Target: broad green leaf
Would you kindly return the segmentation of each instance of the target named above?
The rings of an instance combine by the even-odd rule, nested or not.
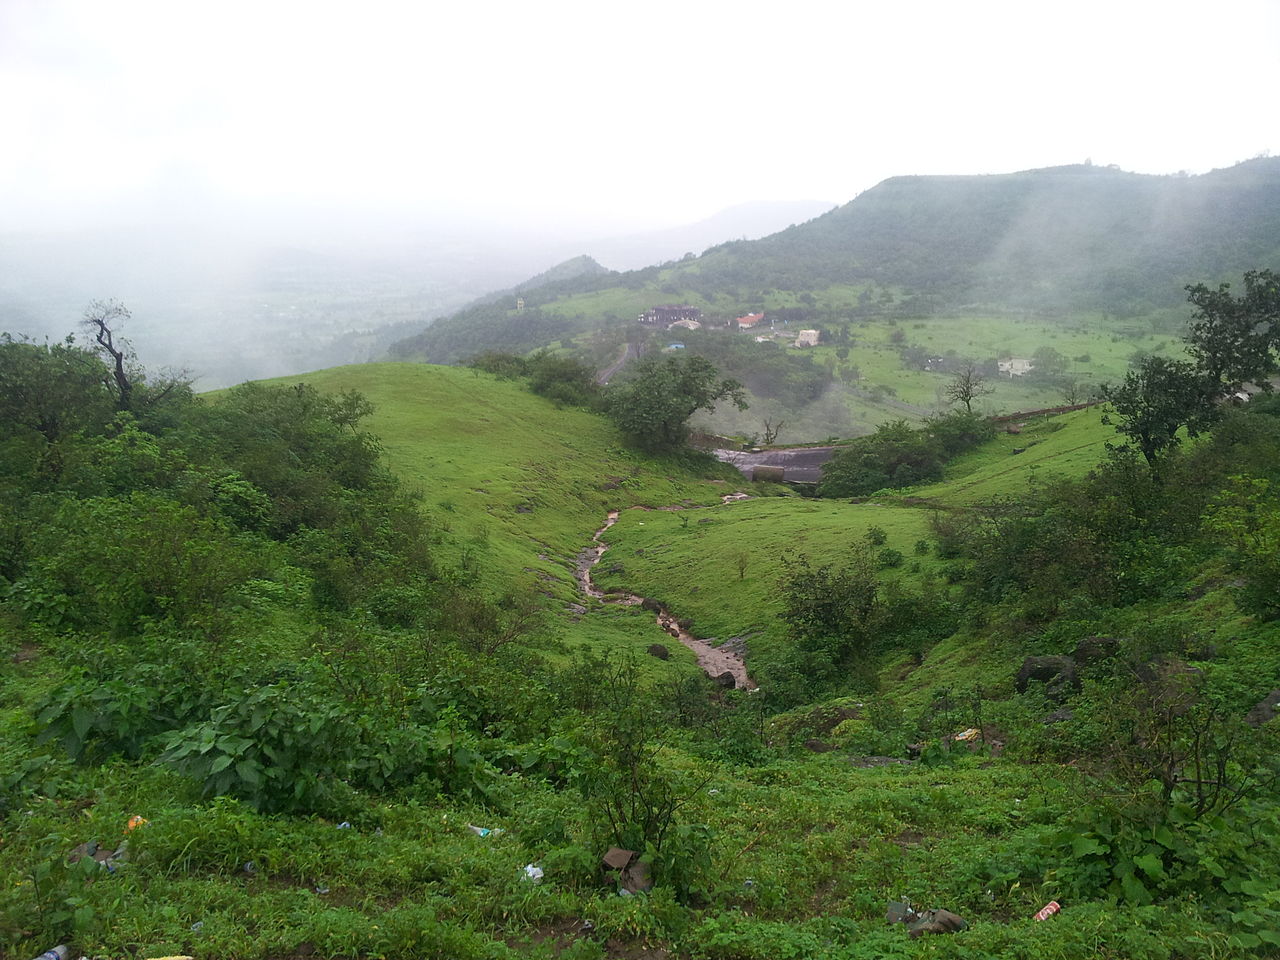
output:
[[[1072,854],[1074,858],[1080,858],[1094,854],[1101,854],[1109,851],[1109,846],[1100,842],[1092,837],[1080,835],[1074,838],[1072,842]]]
[[[210,774],[216,774],[227,768],[231,763],[233,759],[231,755],[224,753],[217,757],[214,761],[210,769]]]
[[[1135,904],[1142,905],[1148,904],[1153,900],[1146,886],[1133,875],[1125,875],[1120,878],[1123,892],[1126,899]]]
[[[1163,877],[1165,873],[1163,866],[1159,858],[1151,854],[1144,854],[1134,858],[1134,864],[1146,874],[1151,877],[1156,878]]]
[[[72,712],[72,726],[76,736],[79,741],[83,741],[92,727],[92,713],[88,708],[77,705]]]

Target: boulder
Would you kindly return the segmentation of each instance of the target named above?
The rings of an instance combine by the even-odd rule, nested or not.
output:
[[[670,651],[668,647],[659,643],[653,643],[648,648],[648,654],[658,659],[665,661],[670,658]]]
[[[727,689],[734,689],[736,686],[736,679],[731,671],[725,671],[713,678],[713,682],[719,687]]]
[[[916,921],[908,923],[909,937],[917,938],[925,934],[935,934],[954,933],[964,930],[967,926],[966,922],[959,916],[947,910],[939,909],[922,912]]]
[[[661,611],[661,605],[655,600],[651,598],[644,598],[641,603],[642,609],[651,612],[657,613]]]
[[[1074,660],[1080,664],[1090,664],[1112,658],[1119,652],[1121,642],[1118,638],[1099,636],[1094,636],[1080,639],[1072,655]]]
[[[1026,658],[1016,677],[1016,688],[1019,693],[1025,693],[1032,682],[1038,682],[1044,685],[1045,694],[1049,699],[1060,702],[1079,690],[1080,684],[1076,669],[1076,662],[1069,656],[1031,656]]]
[[[1272,691],[1249,711],[1245,719],[1250,726],[1257,727],[1280,715],[1280,688]]]

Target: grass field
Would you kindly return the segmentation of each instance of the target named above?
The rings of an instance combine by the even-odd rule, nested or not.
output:
[[[56,872],[52,895],[89,912],[72,939],[78,955],[145,958],[186,955],[206,960],[302,960],[307,957],[620,960],[924,957],[1035,957],[1039,960],[1083,960],[1096,956],[1169,960],[1168,943],[1193,943],[1178,956],[1233,956],[1226,935],[1193,908],[1117,906],[1114,901],[1066,902],[1062,918],[1037,924],[1033,911],[1061,893],[1035,859],[1072,815],[1091,781],[1077,768],[965,754],[938,766],[901,762],[906,746],[870,729],[870,712],[913,730],[919,716],[948,733],[974,722],[966,706],[940,709],[937,693],[983,684],[1003,697],[1019,656],[961,632],[914,659],[884,665],[881,692],[823,734],[842,749],[815,756],[798,746],[830,703],[759,721],[770,744],[748,735],[753,699],[731,693],[737,727],[671,729],[654,761],[688,793],[679,843],[707,843],[702,891],[682,904],[667,884],[644,896],[623,897],[599,874],[599,855],[578,790],[517,769],[501,777],[500,795],[486,804],[413,787],[394,795],[356,795],[335,816],[265,816],[230,798],[202,798],[196,782],[162,766],[115,757],[95,766],[53,757],[38,774],[50,784],[7,812],[0,851],[14,903],[34,900],[34,863],[64,864],[66,850],[89,839],[117,843],[127,818],[140,814],[151,822],[131,835],[129,864],[77,887]],[[1079,475],[1099,458],[1108,435],[1094,410],[1029,423],[952,463],[944,481],[902,497],[859,503],[767,496],[721,505],[722,494],[748,485],[631,453],[604,419],[550,405],[517,385],[457,368],[384,364],[328,370],[298,378],[326,390],[359,389],[377,405],[369,426],[382,437],[391,468],[423,494],[424,507],[441,526],[440,559],[494,591],[525,578],[548,596],[548,622],[524,641],[553,660],[581,647],[616,658],[634,653],[652,697],[694,674],[693,659],[674,643],[668,663],[642,653],[660,634],[644,610],[581,601],[571,576],[573,559],[612,509],[622,509],[596,580],[658,598],[705,637],[743,636],[761,657],[788,643],[777,619],[776,581],[785,557],[839,565],[875,526],[903,560],[881,574],[911,587],[945,572],[928,541],[929,501],[953,508],[1022,489],[1038,475]],[[68,636],[33,659],[8,656],[29,640],[1,631],[0,768],[29,761],[33,704],[65,669],[57,654],[77,641]],[[902,898],[959,912],[970,924],[962,936],[913,939],[884,921],[886,903]],[[26,958],[54,943],[34,943],[30,925],[0,931]],[[1001,724],[1045,729],[1037,714],[994,714]],[[882,766],[858,766],[868,752],[897,754]],[[546,872],[541,884],[525,879],[534,864]],[[530,679],[512,674],[513,693]],[[480,838],[469,823],[495,830]]]
[[[324,391],[359,390],[374,403],[374,412],[367,426],[382,439],[388,464],[403,481],[421,493],[423,505],[443,533],[438,549],[444,562],[493,591],[520,589],[546,594],[552,614],[538,643],[550,643],[553,650],[588,649],[598,653],[643,652],[647,645],[664,637],[649,614],[585,602],[572,576],[576,557],[603,523],[609,510],[636,506],[709,505],[745,483],[735,470],[712,468],[719,478],[707,481],[677,462],[656,460],[627,448],[614,426],[603,418],[550,403],[516,383],[464,368],[405,363],[349,366],[271,382],[307,382]],[[648,672],[696,672],[692,654],[677,646],[668,665],[644,656],[640,662]],[[571,604],[586,604],[587,616],[574,618]]]
[[[1113,427],[1100,422],[1105,406],[1096,406],[1057,416],[1032,418],[1007,424],[1006,428],[1017,429],[1019,433],[1001,432],[990,442],[959,457],[948,466],[944,480],[919,491],[921,495],[940,503],[956,506],[1025,493],[1029,486],[1057,477],[1073,478],[1082,476],[1105,457],[1107,444],[1122,440]]]
[[[829,393],[802,410],[786,409],[767,399],[756,398],[745,414],[725,408],[700,419],[712,432],[748,435],[759,430],[763,418],[788,421],[787,442],[812,442],[832,436],[860,435],[891,419],[916,420],[951,406],[944,393],[953,376],[904,366],[900,350],[911,345],[939,356],[950,354],[976,362],[1019,357],[1030,359],[1039,347],[1055,348],[1067,361],[1063,379],[1076,382],[1083,391],[1121,378],[1135,353],[1179,353],[1179,339],[1145,320],[1082,315],[1051,319],[1012,314],[1004,316],[943,316],[914,319],[857,321],[851,325],[847,357],[841,361],[832,342],[809,350],[809,355],[835,373]],[[839,314],[854,309],[863,288],[847,284],[804,294],[772,289],[747,302],[722,293],[712,299],[665,283],[669,269],[654,282],[638,290],[612,289],[568,297],[543,307],[549,312],[586,321],[626,323],[656,303],[683,302],[699,307],[713,320],[726,319],[747,311],[805,307]],[[990,393],[978,399],[977,410],[994,414],[1053,407],[1065,402],[1060,388],[1026,377],[990,378]],[[784,343],[800,322],[777,327]],[[846,372],[856,367],[856,381]]]
[[[598,579],[602,585],[655,597],[692,622],[697,635],[716,638],[747,637],[750,648],[769,658],[786,646],[785,626],[777,619],[781,604],[777,588],[784,558],[806,557],[813,565],[847,563],[855,545],[867,546],[867,531],[875,526],[885,533],[884,546],[870,547],[874,556],[887,547],[902,555],[901,565],[881,570],[881,580],[916,588],[926,576],[937,581],[944,568],[932,545],[929,507],[963,508],[986,500],[1025,493],[1030,485],[1056,477],[1080,477],[1100,461],[1115,430],[1100,423],[1100,407],[1057,416],[1037,418],[1018,424],[1019,434],[1000,433],[992,441],[952,462],[942,482],[894,491],[872,502],[772,498],[735,503],[705,511],[667,512],[627,510],[605,537],[611,546]]]
[[[724,640],[735,636],[746,637],[752,650],[777,650],[785,641],[784,625],[778,620],[780,606],[775,589],[785,560],[808,557],[815,565],[847,562],[855,544],[864,543],[867,531],[876,526],[886,533],[884,548],[897,549],[905,558],[902,567],[884,571],[885,578],[914,582],[938,569],[936,558],[915,556],[915,544],[928,536],[928,512],[894,506],[799,499],[770,498],[734,503],[704,511],[667,512],[626,510],[605,537],[611,546],[602,563],[598,582],[605,587],[624,588],[667,604],[681,617],[691,619],[696,635]]]
[[[375,410],[366,426],[382,439],[388,463],[401,478],[420,493],[429,512],[450,529],[454,543],[469,547],[485,568],[509,573],[529,566],[558,573],[603,522],[608,509],[639,504],[658,506],[682,502],[705,504],[718,501],[725,484],[703,481],[678,464],[655,461],[626,448],[620,435],[607,420],[575,409],[559,409],[515,383],[468,369],[432,365],[384,363],[344,367],[270,382],[307,382],[325,391],[356,389],[372,400]]]

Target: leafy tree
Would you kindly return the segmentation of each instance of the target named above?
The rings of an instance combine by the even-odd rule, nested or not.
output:
[[[1179,443],[1178,432],[1185,430],[1194,437],[1212,417],[1213,404],[1205,389],[1205,381],[1194,365],[1186,361],[1149,356],[1143,358],[1129,370],[1120,385],[1103,387],[1102,393],[1119,418],[1116,429],[1135,442],[1149,465],[1154,467],[1161,453]],[[1104,422],[1111,423],[1110,417],[1104,417]]]
[[[508,380],[519,378],[528,375],[528,362],[524,357],[498,350],[489,350],[474,355],[467,362],[467,366],[493,374],[501,379]]]
[[[988,420],[978,415],[956,411],[930,420],[919,429],[903,419],[882,424],[872,436],[858,439],[840,449],[824,467],[817,493],[825,497],[864,496],[885,488],[906,486],[940,477],[943,465],[951,457],[992,437],[995,429]]]
[[[1280,341],[1280,277],[1270,270],[1249,271],[1244,274],[1245,294],[1233,298],[1226,283],[1211,291],[1203,283],[1187,287],[1188,301],[1196,307],[1185,339],[1190,353],[1209,383],[1236,386],[1246,383],[1256,383],[1265,390],[1270,390],[1269,378],[1278,370],[1275,353]]]
[[[53,444],[77,430],[101,426],[110,418],[112,410],[111,398],[104,385],[105,369],[100,360],[89,351],[76,347],[71,338],[59,344],[40,344],[2,334],[0,338],[0,437],[6,438],[30,432],[39,434],[47,444]]]
[[[698,410],[714,411],[716,402],[728,400],[740,410],[746,409],[747,405],[741,384],[736,380],[720,377],[711,362],[700,356],[669,355],[660,357],[646,357],[635,363],[628,379],[610,387],[606,394],[606,410],[622,430],[641,446],[651,450],[671,450],[680,447],[688,438],[688,419]]]
[[[595,368],[574,357],[553,353],[546,348],[526,357],[500,351],[486,351],[476,355],[468,361],[468,366],[491,373],[503,379],[527,378],[529,390],[560,403],[582,406],[588,406],[594,403],[599,393]]]
[[[1033,367],[1032,374],[1036,379],[1053,382],[1065,374],[1067,367],[1068,358],[1055,348],[1048,345],[1042,345],[1033,352],[1032,357]]]
[[[848,565],[838,569],[829,564],[813,567],[806,557],[785,561],[779,588],[783,608],[781,614],[804,661],[803,669],[811,681],[833,680],[837,669],[869,654],[877,635],[882,612],[875,562],[866,547],[856,544]]]
[[[1206,519],[1206,527],[1227,545],[1229,561],[1241,587],[1243,605],[1269,619],[1280,617],[1280,505],[1275,484],[1270,479],[1236,476],[1210,507]]]
[[[983,396],[989,395],[994,391],[987,383],[986,378],[973,363],[967,363],[956,372],[951,382],[945,389],[944,394],[950,401],[963,404],[967,413],[972,413],[972,403]]]
[[[1250,381],[1269,391],[1269,377],[1279,369],[1274,352],[1280,340],[1280,278],[1270,271],[1250,271],[1245,274],[1245,295],[1233,298],[1226,283],[1211,291],[1202,284],[1187,287],[1189,301],[1197,307],[1185,338],[1193,362],[1157,357],[1140,357],[1119,386],[1104,386],[1101,392],[1120,418],[1118,429],[1136,443],[1150,466],[1154,466],[1161,453],[1177,444],[1180,430],[1193,437],[1219,418],[1217,403],[1228,390]]]
[[[594,368],[571,356],[558,355],[542,349],[529,358],[529,388],[535,393],[561,403],[582,406],[587,406],[594,402],[599,392]]]

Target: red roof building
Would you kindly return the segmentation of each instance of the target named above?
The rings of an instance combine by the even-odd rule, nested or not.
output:
[[[739,329],[749,329],[764,321],[764,312],[759,313],[750,313],[735,319]]]

